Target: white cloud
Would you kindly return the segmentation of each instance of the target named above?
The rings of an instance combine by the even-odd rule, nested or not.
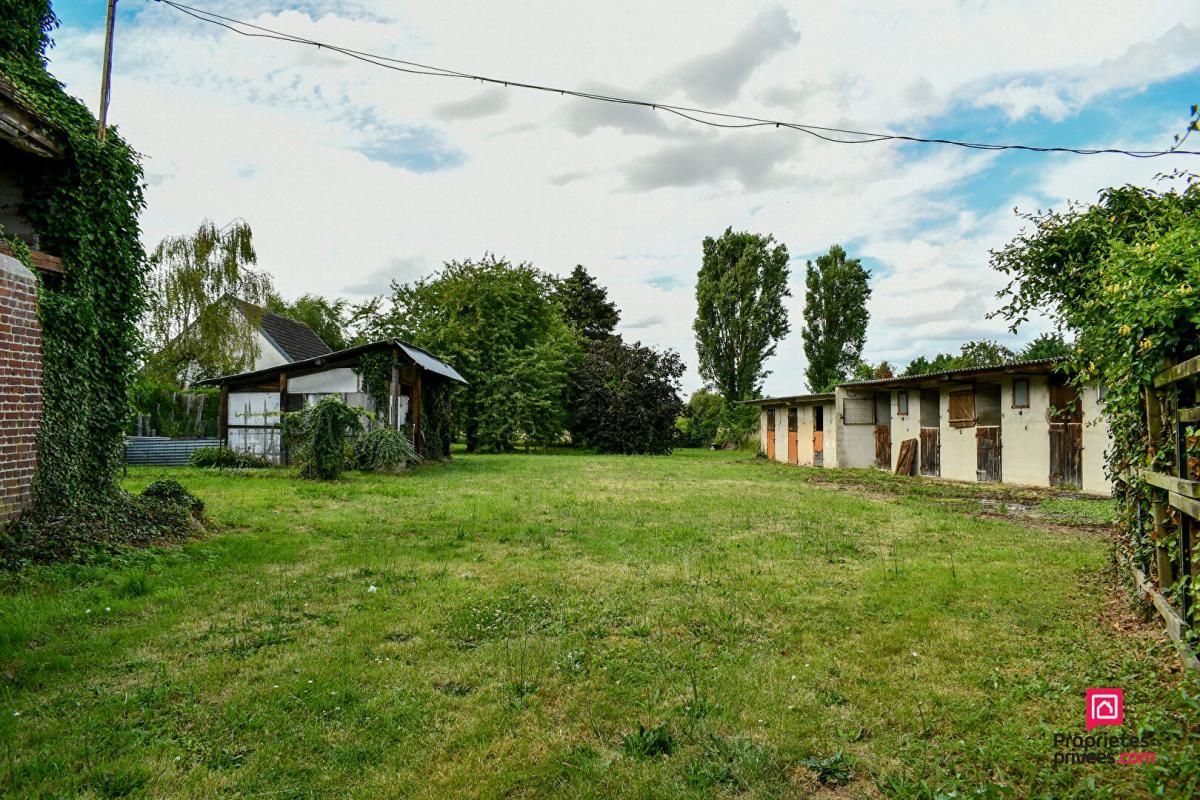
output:
[[[240,216],[252,223],[260,259],[283,292],[368,295],[453,259],[495,253],[561,274],[581,262],[611,289],[632,337],[678,349],[689,364],[688,388],[698,384],[691,327],[701,239],[730,227],[774,233],[794,255],[792,334],[779,348],[766,389],[784,394],[801,390],[802,262],[839,241],[878,265],[867,357],[903,361],[925,350],[955,349],[959,340],[1002,332],[1003,324],[985,319],[1001,280],[988,267],[988,249],[1002,244],[1019,228],[1010,207],[1092,198],[1100,187],[1149,177],[1182,162],[1046,158],[1028,183],[968,201],[960,194],[1008,156],[898,144],[836,146],[782,130],[716,131],[648,110],[383,70],[322,50],[234,36],[153,4],[120,21],[110,118],[146,157],[149,205],[143,219],[145,242],[192,229],[205,216],[221,222]],[[1113,89],[1133,90],[1195,68],[1200,9],[1191,2],[1115,5],[1098,14],[1093,3],[962,3],[954,0],[902,5],[805,3],[780,6],[695,0],[567,4],[536,0],[514,4],[291,3],[210,1],[217,10],[275,28],[394,57],[527,81],[593,89],[820,124],[867,129],[928,130],[977,97],[1014,115],[1071,116],[1083,103],[1110,102]],[[93,103],[102,39],[97,29],[82,30],[66,17],[52,66],[69,88]],[[1140,144],[1118,127],[1093,136]],[[1169,108],[1158,125],[1170,141]]]

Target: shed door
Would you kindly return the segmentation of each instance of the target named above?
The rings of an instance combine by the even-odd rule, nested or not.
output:
[[[775,460],[775,408],[767,409],[767,457],[771,460]]]
[[[940,428],[934,427],[932,428],[922,428],[920,432],[920,474],[926,476],[940,477]]]
[[[813,406],[813,454],[814,452],[813,462],[815,466],[823,466],[824,437],[823,433],[824,405]]]
[[[793,407],[788,410],[788,437],[787,441],[788,451],[788,463],[795,465],[798,464],[798,409]]]
[[[891,469],[890,425],[875,425],[875,460],[876,466],[885,469]]]
[[[1049,482],[1051,486],[1068,485],[1078,487],[1082,485],[1082,409],[1077,389],[1060,381],[1055,381],[1050,388],[1051,419],[1049,427],[1050,465]]]
[[[980,426],[976,428],[977,446],[977,477],[978,481],[997,482],[1002,481],[1001,446],[1001,429],[997,426]]]

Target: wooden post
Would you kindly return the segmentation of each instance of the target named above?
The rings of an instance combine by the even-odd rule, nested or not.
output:
[[[414,448],[419,456],[423,451],[423,437],[421,433],[422,389],[422,370],[417,366],[415,380],[413,386],[413,394],[410,413],[412,414],[413,426],[413,438]]]
[[[388,426],[394,429],[399,429],[399,404],[398,400],[400,393],[398,353],[393,349],[389,395]]]
[[[228,413],[229,391],[227,384],[222,384],[220,393],[218,417],[218,437],[221,441],[223,446],[228,447]]]
[[[1157,498],[1151,505],[1152,521],[1153,526],[1151,536],[1155,549],[1156,580],[1159,590],[1165,590],[1174,583],[1174,571],[1168,548],[1166,546],[1168,511],[1166,504]],[[1152,386],[1148,386],[1145,395],[1147,422],[1147,428],[1151,442],[1160,443],[1162,434],[1161,406],[1158,393]]]
[[[279,423],[279,439],[280,465],[287,465],[289,461],[288,456],[285,439],[283,433],[283,419],[282,415],[287,412],[287,393],[288,383],[286,373],[281,370],[279,377],[279,410],[280,414]]]
[[[115,17],[116,0],[108,0],[107,11],[106,34],[102,70],[101,98],[100,99],[98,127],[98,139],[102,144],[105,139],[110,92],[112,58]]]

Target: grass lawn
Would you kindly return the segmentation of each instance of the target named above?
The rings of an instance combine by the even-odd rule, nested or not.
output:
[[[907,481],[877,474],[796,469],[725,453],[685,451],[663,458],[556,455],[466,456],[400,476],[353,475],[338,483],[301,482],[288,470],[222,473],[189,469],[133,469],[126,483],[133,490],[161,477],[175,478],[206,500],[220,533],[182,547],[135,553],[109,563],[45,568],[9,580],[0,594],[0,784],[7,796],[286,797],[847,797],[1129,797],[1142,792],[1145,766],[1053,766],[1053,732],[1084,733],[1084,688],[1123,687],[1128,731],[1178,702],[1179,673],[1152,625],[1139,625],[1115,594],[1108,535],[1094,524],[1112,516],[1111,504]],[[1034,507],[1026,516],[1011,516],[1010,504]],[[1171,742],[1159,741],[1159,759],[1171,756]]]

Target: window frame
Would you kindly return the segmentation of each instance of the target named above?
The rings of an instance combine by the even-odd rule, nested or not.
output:
[[[906,390],[897,390],[897,416],[908,416],[910,412],[910,403],[909,392]]]
[[[1012,384],[1012,408],[1019,409],[1027,409],[1031,407],[1031,382],[1029,378],[1014,378]],[[1017,394],[1017,385],[1024,382],[1025,388],[1025,402],[1019,404]]]
[[[974,387],[968,389],[958,390],[949,392],[948,414],[947,414],[949,426],[956,428],[964,428],[973,427],[977,425],[978,414],[976,404],[976,393]],[[971,418],[961,418],[955,419],[953,415],[954,411],[956,396],[970,396]]]

